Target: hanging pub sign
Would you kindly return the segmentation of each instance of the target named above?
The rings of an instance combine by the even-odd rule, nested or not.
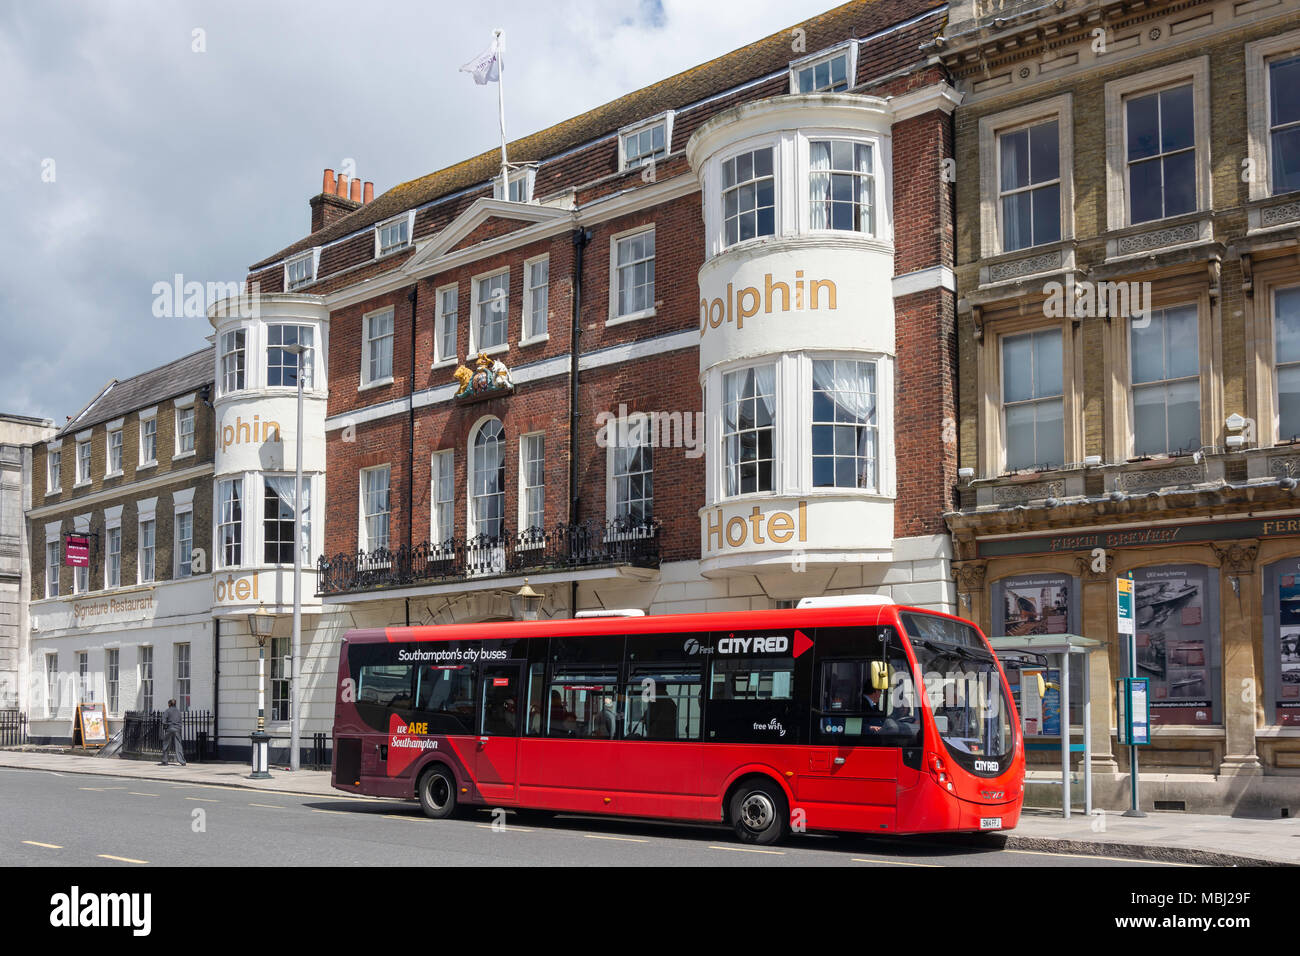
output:
[[[86,535],[68,534],[65,539],[65,567],[89,567],[89,539]]]

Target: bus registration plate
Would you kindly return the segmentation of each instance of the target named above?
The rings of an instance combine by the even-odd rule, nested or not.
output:
[[[980,830],[991,829],[1002,829],[1002,817],[984,817],[980,819]]]

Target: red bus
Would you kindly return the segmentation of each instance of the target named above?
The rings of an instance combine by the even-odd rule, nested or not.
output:
[[[1023,742],[1005,675],[982,633],[971,623],[949,615],[862,599],[825,607],[821,598],[794,609],[664,616],[616,616],[351,631],[341,645],[333,743],[333,787],[353,793],[418,800],[429,817],[446,818],[462,806],[499,807],[543,814],[557,811],[729,823],[744,843],[775,843],[793,829],[894,833],[999,830],[1016,826],[1023,800]]]

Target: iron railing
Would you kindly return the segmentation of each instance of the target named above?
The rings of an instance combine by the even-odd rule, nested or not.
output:
[[[341,554],[318,560],[318,596],[410,586],[422,583],[466,581],[525,573],[560,572],[571,569],[623,565],[657,567],[659,563],[659,524],[652,520],[637,523],[618,521],[589,521],[491,536],[481,535],[467,539],[453,539],[437,544],[426,542],[410,547]]]
[[[23,712],[16,710],[0,710],[0,747],[24,746],[27,741],[27,715]]]
[[[125,758],[147,758],[161,755],[165,738],[162,712],[127,711],[124,715],[121,755]],[[187,760],[201,762],[214,756],[214,740],[212,732],[213,716],[210,711],[182,711],[182,748]]]

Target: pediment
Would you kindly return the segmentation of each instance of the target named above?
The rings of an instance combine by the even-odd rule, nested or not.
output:
[[[571,219],[572,209],[560,206],[510,202],[484,197],[475,201],[441,231],[418,246],[418,251],[403,265],[403,272],[418,273],[423,267],[448,253],[506,236],[532,225]]]

